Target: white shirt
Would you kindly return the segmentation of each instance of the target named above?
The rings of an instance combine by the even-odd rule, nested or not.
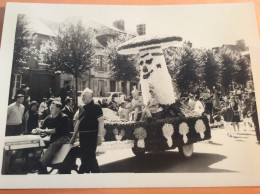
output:
[[[188,105],[193,109],[194,109],[195,105],[195,101],[193,99],[189,99]]]
[[[198,99],[195,103],[194,111],[200,114],[201,115],[204,111],[204,107],[202,103],[201,103]]]
[[[25,108],[22,104],[18,104],[15,102],[13,103],[8,106],[7,117],[7,125],[18,125],[22,124],[22,120]]]
[[[43,101],[40,105],[39,108],[39,113],[42,113],[44,110],[45,109],[47,108],[47,103]]]

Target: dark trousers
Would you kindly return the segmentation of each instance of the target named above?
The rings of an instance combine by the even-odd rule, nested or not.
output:
[[[70,139],[69,137],[65,136],[58,138],[51,143],[48,148],[44,154],[40,159],[40,161],[44,167],[46,167],[51,164],[52,161],[56,153],[59,151],[63,144],[67,143]]]
[[[22,124],[18,124],[20,125],[7,125],[6,127],[6,131],[5,136],[17,136],[22,134],[23,133]]]
[[[97,132],[91,132],[87,133],[80,133],[79,137],[80,141],[80,149],[81,165],[79,169],[79,172],[82,173],[90,173],[88,172],[94,173],[98,173],[100,172],[98,163],[96,157],[97,139]]]
[[[253,115],[252,116],[252,120],[254,124],[256,135],[257,141],[259,141],[260,143],[260,138],[259,125],[258,118],[257,114]]]

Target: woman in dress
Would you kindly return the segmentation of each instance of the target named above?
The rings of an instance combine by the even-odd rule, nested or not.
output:
[[[239,131],[240,114],[240,108],[238,102],[236,101],[234,95],[233,97],[232,95],[231,100],[230,106],[233,113],[232,125],[235,133],[238,133]],[[236,128],[237,126],[237,130],[236,132]]]
[[[25,120],[25,133],[31,133],[32,130],[38,127],[38,121],[39,117],[38,110],[38,103],[35,101],[33,101],[30,105],[28,110],[25,114],[24,118]]]

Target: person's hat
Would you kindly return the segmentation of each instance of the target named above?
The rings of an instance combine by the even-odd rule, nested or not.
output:
[[[24,97],[24,95],[22,94],[17,94],[16,97],[16,99],[22,97]]]
[[[22,89],[29,90],[29,88],[26,84],[22,84],[21,87]]]
[[[69,97],[68,97],[65,99],[65,103],[67,103],[73,99]]]

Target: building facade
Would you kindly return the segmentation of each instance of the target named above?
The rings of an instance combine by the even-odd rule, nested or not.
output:
[[[89,21],[85,24],[87,29],[88,28],[94,29],[95,35],[94,41],[95,51],[95,66],[86,72],[84,72],[82,76],[78,78],[78,91],[81,91],[88,87],[93,90],[95,96],[105,96],[107,92],[123,92],[129,96],[133,87],[136,86],[140,89],[140,83],[136,80],[125,82],[118,81],[111,79],[110,75],[111,69],[110,65],[105,62],[105,55],[104,50],[108,41],[114,39],[121,34],[127,34],[133,37],[139,34],[135,33],[125,33],[125,25],[123,20],[118,20],[113,22],[113,26],[109,27],[95,21]],[[10,89],[10,97],[14,98],[16,91],[20,88],[22,83],[27,84],[30,88],[29,94],[32,100],[41,101],[44,96],[45,98],[50,87],[54,96],[59,96],[59,89],[65,85],[69,85],[72,90],[75,90],[75,78],[71,75],[65,74],[61,74],[61,72],[56,72],[52,70],[47,70],[45,65],[37,62],[36,57],[32,55],[27,65],[19,70],[19,73],[12,75],[12,86]],[[58,28],[58,24],[41,19],[36,19],[34,18],[32,26],[36,26],[35,33],[36,37],[36,45],[37,49],[40,49],[43,42],[55,37],[55,32]],[[137,25],[137,31],[139,28]]]

